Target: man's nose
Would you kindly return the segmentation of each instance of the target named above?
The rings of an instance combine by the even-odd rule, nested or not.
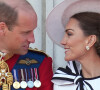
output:
[[[31,33],[28,39],[28,40],[30,43],[34,43],[35,41],[34,33]]]

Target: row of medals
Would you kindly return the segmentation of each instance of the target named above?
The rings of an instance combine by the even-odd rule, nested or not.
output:
[[[9,69],[8,65],[2,58],[0,61],[0,86],[2,86],[2,90],[11,90],[11,85],[13,85],[13,88],[17,89],[22,88],[24,89],[28,87],[31,88],[35,87],[38,88],[41,86],[41,82],[39,80],[39,74],[38,72],[37,74],[38,70],[37,68],[32,69],[31,67],[31,72],[32,70],[31,74],[32,78],[31,79],[30,78],[28,82],[28,80],[25,81],[23,72],[24,70],[25,69],[21,69],[21,75],[22,79],[21,80],[23,81],[18,82],[18,77],[16,76],[21,76],[16,74],[17,72],[17,70],[12,70],[14,71],[13,76]],[[33,77],[33,72],[34,74],[34,80],[32,79]],[[27,73],[24,74],[27,76]],[[14,78],[14,83],[13,81]]]
[[[13,88],[17,89],[21,88],[24,89],[28,87],[29,88],[33,88],[34,87],[39,88],[41,85],[41,81],[40,83],[39,78],[38,69],[36,68],[33,68],[29,69],[18,69],[20,70],[13,69],[12,74],[13,72],[13,77],[15,82],[13,84]],[[20,79],[22,80],[17,80]],[[20,71],[20,72],[19,73],[19,71]],[[19,78],[18,79],[18,77],[19,77]]]

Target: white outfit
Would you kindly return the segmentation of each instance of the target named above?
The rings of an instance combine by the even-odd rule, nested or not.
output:
[[[71,66],[72,66],[70,69],[68,65],[66,68],[67,69],[61,68],[59,68],[54,75],[52,81],[54,84],[54,90],[100,90],[100,76],[92,78],[84,78],[81,73],[81,70],[78,70],[75,62],[72,62]],[[73,66],[73,70],[72,68]]]

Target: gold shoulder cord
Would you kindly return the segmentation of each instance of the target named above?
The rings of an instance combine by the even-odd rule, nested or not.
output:
[[[0,52],[0,86],[2,86],[2,90],[11,90],[11,86],[13,83],[13,76],[9,69],[8,65],[3,59],[3,57],[7,54]]]
[[[29,48],[29,50],[41,53],[47,56],[47,57],[51,57],[49,56],[42,50],[38,50],[37,48],[31,49],[33,48]]]

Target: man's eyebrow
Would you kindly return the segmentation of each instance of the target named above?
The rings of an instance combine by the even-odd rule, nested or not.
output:
[[[65,32],[69,31],[70,30],[75,31],[72,29],[66,29]]]

